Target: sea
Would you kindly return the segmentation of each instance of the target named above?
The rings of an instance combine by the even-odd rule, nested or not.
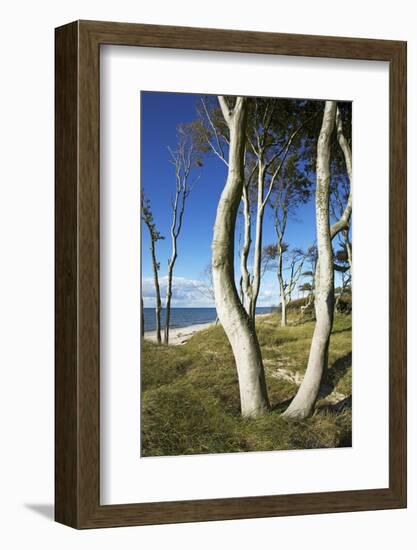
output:
[[[217,316],[215,308],[171,308],[170,328],[175,328],[184,327],[199,324],[211,323],[215,321]],[[144,308],[144,317],[145,331],[153,331],[156,329],[155,310],[154,308]],[[257,314],[270,313],[273,311],[274,307],[259,307],[255,309]],[[161,326],[164,327],[165,323],[165,308],[161,312]]]

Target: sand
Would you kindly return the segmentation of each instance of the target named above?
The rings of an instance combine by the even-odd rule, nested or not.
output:
[[[170,328],[169,339],[169,345],[180,345],[184,344],[196,333],[200,331],[208,328],[214,325],[216,323],[212,322],[213,323],[206,323],[191,325],[186,327],[174,328]],[[156,342],[156,331],[147,331],[144,335],[145,339]],[[256,315],[256,317],[266,317],[270,315],[270,313],[261,313]],[[161,334],[163,340],[163,331],[162,329]]]
[[[179,345],[184,344],[196,333],[200,331],[208,328],[215,323],[205,323],[203,324],[198,324],[187,326],[188,327],[171,328],[169,334],[169,345]],[[145,339],[156,342],[156,331],[149,331],[144,334]],[[163,340],[163,331],[161,331],[161,336]]]

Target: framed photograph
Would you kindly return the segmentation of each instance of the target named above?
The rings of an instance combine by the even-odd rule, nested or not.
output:
[[[85,21],[76,21],[56,30],[56,521],[77,528],[91,528],[384,509],[406,507],[406,42]]]

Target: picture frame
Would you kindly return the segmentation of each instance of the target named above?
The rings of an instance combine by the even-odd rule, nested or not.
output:
[[[402,508],[406,507],[406,249],[406,42],[395,41],[253,32],[90,21],[77,21],[56,29],[55,39],[56,115],[56,244],[55,421],[55,521],[78,529],[312,514]],[[100,160],[100,49],[102,45],[198,50],[342,59],[384,61],[389,63],[389,205],[389,487],[377,489],[211,499],[104,505],[100,504]]]

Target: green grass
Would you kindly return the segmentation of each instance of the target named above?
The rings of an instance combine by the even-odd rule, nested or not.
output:
[[[314,415],[305,421],[286,420],[280,415],[296,392],[306,366],[315,321],[299,322],[294,314],[290,319],[290,326],[281,328],[277,314],[257,318],[257,331],[262,351],[272,411],[257,419],[243,419],[240,415],[238,383],[232,352],[221,326],[211,327],[194,335],[184,346],[166,346],[142,341],[142,456],[152,456],[290,449],[322,448],[349,446],[351,441],[351,408],[340,404],[348,403],[351,395],[351,316],[336,314],[329,352],[329,367],[325,375]]]

